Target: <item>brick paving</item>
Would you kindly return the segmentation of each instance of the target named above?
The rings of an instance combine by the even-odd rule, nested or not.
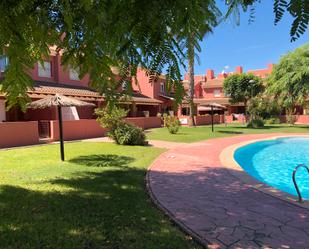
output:
[[[160,156],[149,169],[147,177],[148,188],[154,201],[162,208],[179,224],[186,230],[210,248],[244,248],[248,249],[261,248],[282,248],[309,249],[309,210],[261,192],[243,183],[222,166],[219,157],[222,150],[228,146],[252,139],[268,138],[275,134],[262,135],[258,134],[216,139],[175,147]]]

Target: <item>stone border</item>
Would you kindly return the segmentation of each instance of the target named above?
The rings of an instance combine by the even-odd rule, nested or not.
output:
[[[267,138],[250,140],[232,145],[224,148],[220,154],[219,158],[221,162],[222,166],[223,166],[234,176],[239,179],[246,184],[264,193],[280,199],[303,208],[309,209],[309,201],[306,200],[302,203],[297,202],[298,197],[292,195],[277,189],[259,181],[254,178],[245,171],[243,169],[236,161],[234,158],[234,154],[237,149],[246,145],[260,141],[273,140],[280,138],[303,137],[309,137],[309,135],[298,135],[289,135],[271,136]]]

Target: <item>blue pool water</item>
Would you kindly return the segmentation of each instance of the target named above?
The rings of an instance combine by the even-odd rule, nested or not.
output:
[[[267,184],[275,188],[291,194],[297,196],[297,194],[292,181],[292,174],[295,167],[299,164],[305,164],[309,166],[309,138],[297,137],[290,138],[282,138],[258,142],[247,145],[236,150],[234,154],[234,158],[245,171],[258,180]],[[300,168],[297,172],[296,178],[303,198],[309,200],[309,175],[305,168]]]

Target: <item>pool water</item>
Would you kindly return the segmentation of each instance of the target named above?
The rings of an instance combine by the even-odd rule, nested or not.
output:
[[[258,180],[275,188],[291,194],[297,196],[297,194],[293,183],[292,176],[293,171],[298,164],[305,164],[309,166],[309,138],[301,137],[292,137],[290,138],[280,138],[273,140],[262,141],[253,143],[237,149],[234,154],[234,158],[237,162],[245,171]],[[309,200],[309,175],[306,169],[301,168],[297,171],[296,178],[301,193],[304,199]]]

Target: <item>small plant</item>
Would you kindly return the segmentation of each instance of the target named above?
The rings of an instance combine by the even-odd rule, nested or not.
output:
[[[164,126],[167,127],[168,131],[172,134],[176,134],[179,131],[180,127],[180,123],[179,119],[175,116],[169,116],[166,114],[164,114],[163,117],[164,122]]]
[[[263,128],[264,126],[264,121],[262,119],[258,118],[259,119],[254,119],[250,121],[247,125],[248,128]]]
[[[95,113],[98,115],[97,121],[99,122],[102,127],[109,129],[107,136],[113,139],[117,144],[126,145],[147,145],[146,137],[142,129],[135,126],[131,124],[126,123],[123,119],[127,115],[127,111],[123,109],[116,107],[110,108],[106,107],[102,109],[96,109]]]
[[[273,124],[280,124],[280,119],[277,117],[272,117],[267,119],[266,118],[265,123],[270,125]]]

